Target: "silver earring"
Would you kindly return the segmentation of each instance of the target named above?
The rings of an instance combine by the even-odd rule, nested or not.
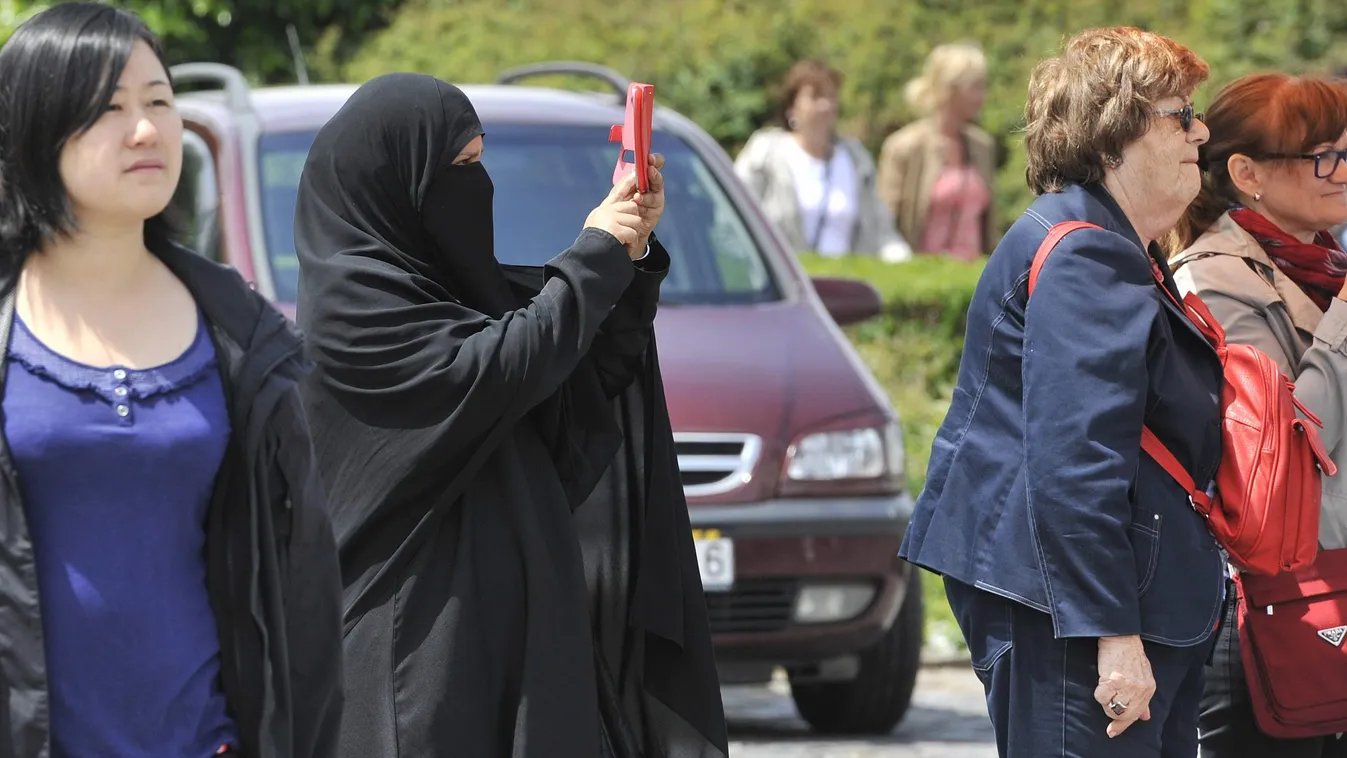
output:
[[[1260,202],[1262,197],[1261,193],[1255,193],[1254,197],[1253,195],[1253,200],[1256,202]]]
[[[1106,155],[1104,159],[1105,164],[1110,168],[1116,169],[1122,165],[1123,161],[1120,156]]]
[[[794,130],[798,128],[798,120],[795,116],[790,116],[787,120],[787,125],[790,130]]]

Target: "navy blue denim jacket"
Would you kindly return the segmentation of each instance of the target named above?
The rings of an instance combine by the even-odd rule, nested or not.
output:
[[[988,261],[969,310],[965,344],[951,407],[934,440],[926,482],[899,554],[918,565],[1050,614],[1057,637],[1134,635],[1173,646],[1195,645],[1208,638],[1216,625],[1223,594],[1223,555],[1184,490],[1139,448],[1142,424],[1149,425],[1200,485],[1210,483],[1221,456],[1220,414],[1221,366],[1214,350],[1156,284],[1148,254],[1119,206],[1103,188],[1074,186],[1040,197],[1009,230]],[[1068,234],[1042,269],[1031,303],[1026,294],[1030,262],[1051,225],[1064,220],[1086,220],[1102,227]],[[1170,291],[1179,292],[1163,265]]]

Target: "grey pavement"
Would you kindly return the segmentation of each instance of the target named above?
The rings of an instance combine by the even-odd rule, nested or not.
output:
[[[726,686],[722,691],[730,729],[730,758],[996,758],[994,735],[986,713],[981,685],[967,666],[925,667],[920,674],[912,708],[891,735],[856,739],[818,738],[799,717],[789,696],[789,685],[781,677],[768,686]]]

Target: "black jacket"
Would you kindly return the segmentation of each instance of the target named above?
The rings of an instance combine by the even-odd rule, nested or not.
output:
[[[296,385],[304,370],[300,338],[284,317],[248,287],[237,273],[178,247],[155,252],[190,291],[208,321],[223,379],[232,432],[208,510],[206,548],[208,590],[220,637],[222,686],[248,758],[314,758],[334,755],[342,705],[340,581],[335,542],[311,459],[312,449]],[[9,449],[0,433],[0,704],[0,753],[0,758],[45,758],[50,755],[49,696],[34,553]],[[14,310],[13,287],[0,303],[0,357],[6,354]],[[0,359],[0,397],[7,363]]]

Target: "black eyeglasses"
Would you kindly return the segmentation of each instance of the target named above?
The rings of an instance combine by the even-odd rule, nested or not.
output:
[[[1151,111],[1154,115],[1166,117],[1178,117],[1181,128],[1186,132],[1190,130],[1194,120],[1202,121],[1204,114],[1200,112],[1195,113],[1192,105],[1190,102],[1179,109],[1166,109]]]
[[[1316,178],[1327,179],[1334,175],[1340,163],[1347,160],[1347,149],[1342,150],[1329,150],[1311,154],[1297,154],[1265,153],[1255,157],[1260,160],[1314,160]]]

